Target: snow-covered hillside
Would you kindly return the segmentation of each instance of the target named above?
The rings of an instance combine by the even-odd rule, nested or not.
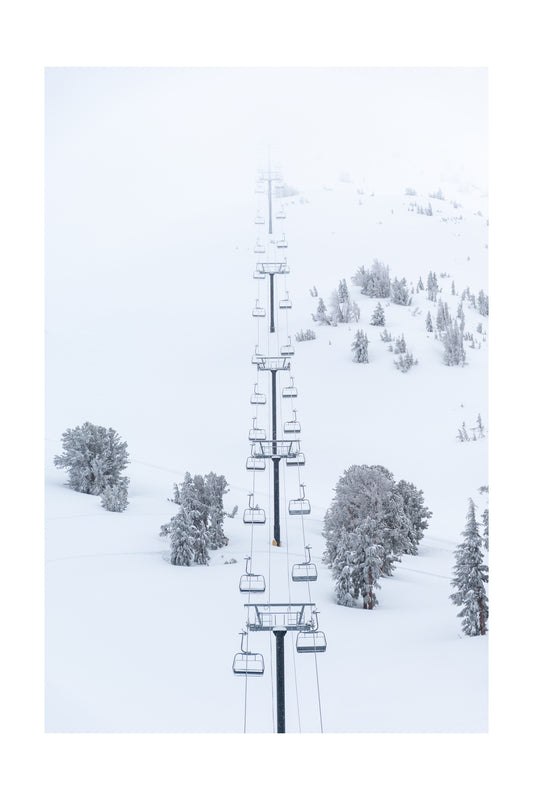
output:
[[[114,227],[108,197],[78,226],[79,208],[70,210],[60,187],[51,180],[47,236],[46,579],[46,725],[48,731],[162,732],[243,732],[262,732],[273,731],[272,635],[254,634],[268,666],[263,678],[245,681],[232,675],[231,665],[245,616],[238,583],[250,545],[250,532],[240,521],[253,481],[244,468],[253,413],[249,398],[258,375],[250,360],[257,343],[261,352],[286,343],[250,316],[259,290],[264,301],[266,287],[253,279],[256,200],[252,175],[225,204],[195,197],[181,216],[150,217],[153,235],[135,238],[135,225]],[[489,429],[487,386],[488,319],[464,302],[465,330],[473,334],[475,347],[466,346],[466,365],[449,367],[442,362],[443,345],[425,327],[427,312],[435,319],[437,304],[415,286],[433,270],[453,318],[463,290],[487,292],[487,197],[471,185],[412,185],[418,195],[405,195],[406,186],[393,184],[385,195],[366,180],[347,182],[326,174],[322,185],[296,186],[300,193],[286,199],[289,275],[278,280],[294,301],[287,317],[291,333],[313,327],[317,339],[295,344],[292,371],[299,393],[294,405],[302,425],[301,443],[307,462],[301,473],[313,508],[304,531],[320,576],[312,591],[328,641],[327,652],[317,657],[318,679],[313,656],[296,656],[287,636],[287,731],[295,732],[445,732],[475,732],[487,730],[487,637],[464,638],[450,596],[454,549],[463,531],[469,496],[483,509],[486,499],[477,490],[487,483],[487,438],[461,443],[456,435],[463,422],[472,429],[479,414]],[[370,612],[336,605],[330,573],[323,563],[322,521],[339,475],[352,464],[380,464],[420,488],[433,515],[417,556],[404,556],[392,577],[383,579],[377,608]],[[187,471],[204,474],[212,470],[225,475],[230,485],[226,508],[239,504],[239,514],[225,523],[230,545],[213,553],[208,567],[172,567],[166,559],[169,544],[158,533],[177,509],[168,499]],[[129,443],[130,505],[123,514],[105,512],[98,498],[75,493],[65,486],[65,474],[53,467],[53,456],[61,452],[61,432],[87,421],[115,429]],[[409,307],[383,302],[387,329],[393,338],[403,335],[418,363],[405,375],[395,368],[393,355],[370,320],[377,300],[362,295],[349,279],[360,265],[369,268],[375,258],[389,265],[391,277],[406,278],[415,290]],[[271,547],[271,530],[254,533],[254,569],[271,578],[272,600],[305,599],[302,590],[286,584],[287,567],[303,557],[299,523],[282,518],[282,548]],[[343,278],[361,311],[360,321],[332,327],[312,322],[319,295],[327,300]],[[354,364],[350,347],[358,327],[369,336],[369,364]],[[269,510],[270,485],[268,475],[256,478],[255,497]],[[284,504],[299,488],[289,473],[281,484]],[[434,215],[418,214],[412,204],[430,204]],[[85,173],[74,195],[93,177]],[[444,199],[429,198],[441,188]]]

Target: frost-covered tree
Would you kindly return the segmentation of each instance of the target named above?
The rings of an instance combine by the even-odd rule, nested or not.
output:
[[[482,514],[483,534],[483,544],[486,550],[489,551],[489,508],[485,508]]]
[[[180,508],[179,513],[172,517],[168,523],[161,526],[160,536],[168,536],[170,541],[170,562],[173,565],[184,566],[191,566],[194,562],[195,553],[194,546],[194,539],[197,531],[197,527],[191,516],[184,508]]]
[[[128,487],[129,479],[126,477],[120,477],[117,483],[107,485],[102,492],[101,497],[101,505],[107,510],[113,512],[123,512],[126,508],[128,504]]]
[[[478,295],[478,310],[481,315],[485,316],[489,316],[489,300],[487,295],[481,289]]]
[[[237,511],[236,506],[231,514],[225,511],[223,505],[223,497],[229,491],[226,477],[212,472],[204,476],[196,475],[192,477],[190,473],[186,472],[181,487],[174,483],[174,502],[178,503],[186,513],[188,519],[192,519],[199,530],[203,529],[206,534],[209,549],[217,549],[227,544],[228,540],[224,533],[223,522],[225,517],[234,517]]]
[[[431,316],[431,313],[428,311],[426,319],[426,331],[431,332],[433,332],[433,324]]]
[[[129,461],[126,442],[122,442],[115,429],[95,425],[86,421],[82,426],[67,430],[62,434],[63,454],[54,456],[54,464],[59,468],[67,470],[69,475],[67,485],[77,491],[99,496],[107,486],[111,486],[120,482],[121,475]]]
[[[385,327],[384,329],[380,334],[380,339],[384,342],[391,342],[392,340],[392,335],[389,333]]]
[[[463,533],[463,541],[455,550],[454,577],[450,584],[457,590],[449,596],[453,603],[461,608],[458,615],[462,620],[462,631],[469,636],[485,635],[487,631],[488,609],[488,600],[484,584],[488,582],[488,567],[484,562],[482,550],[483,544],[475,514],[475,505],[470,497],[468,504],[468,509],[465,529]]]
[[[355,607],[360,596],[362,597],[363,608],[371,611],[378,603],[375,591],[381,587],[378,581],[380,575],[384,552],[381,534],[378,524],[371,518],[367,518],[361,523],[356,532],[340,531],[335,560],[330,565],[335,582],[335,592],[338,604],[350,607]]]
[[[370,322],[371,325],[378,326],[385,326],[385,315],[384,310],[380,303],[378,302],[373,312]]]
[[[419,278],[417,285],[417,294],[419,291],[423,291],[425,287],[421,277],[420,275]]]
[[[416,488],[414,484],[400,479],[396,484],[396,489],[402,497],[404,511],[409,520],[409,525],[407,531],[407,541],[403,552],[413,555],[418,554],[418,547],[428,526],[428,520],[432,517],[432,513],[424,504],[424,498],[423,491]]]
[[[351,302],[346,280],[342,279],[339,283],[338,287],[332,294],[330,300],[330,312],[329,317],[333,325],[341,324],[359,320],[360,315],[360,311],[356,303]]]
[[[381,298],[390,297],[391,284],[389,273],[389,268],[375,258],[370,270],[366,270],[364,266],[360,267],[352,278],[352,283],[357,286],[361,286],[361,293],[367,296]]]
[[[395,277],[391,285],[390,294],[391,302],[397,304],[406,306],[411,304],[411,297],[405,277],[400,280]]]
[[[444,364],[449,366],[454,365],[464,365],[466,358],[463,342],[463,333],[455,320],[452,324],[447,325],[443,333],[442,339],[444,347],[444,353],[443,358]]]
[[[437,277],[435,272],[429,271],[426,283],[428,299],[434,302],[436,301],[439,289]]]
[[[403,373],[406,373],[413,366],[418,363],[410,351],[406,350],[405,353],[400,354],[399,358],[394,361],[394,365]]]
[[[403,332],[401,335],[402,336],[395,338],[394,351],[395,354],[404,354],[407,352],[407,348]]]
[[[436,327],[437,331],[442,332],[446,329],[447,326],[451,324],[451,318],[448,306],[446,302],[443,303],[442,299],[439,297],[437,306]]]
[[[451,287],[451,292],[452,296],[455,296],[456,294],[456,290],[454,280],[452,280]]]
[[[357,363],[368,363],[369,360],[368,355],[368,339],[363,330],[357,330],[354,340],[351,347],[353,354],[353,361]]]
[[[332,323],[330,316],[328,315],[326,306],[322,297],[320,297],[317,308],[316,313],[312,315],[313,320],[318,323],[322,325],[331,325]]]
[[[403,496],[396,486],[391,472],[381,466],[354,465],[345,471],[337,483],[334,498],[326,514],[324,524],[324,535],[326,539],[325,561],[330,566],[336,564],[334,576],[340,575],[346,548],[349,544],[350,552],[361,544],[357,542],[361,524],[371,520],[373,527],[364,530],[372,530],[372,545],[379,544],[381,548],[379,573],[375,575],[376,579],[381,575],[391,575],[396,561],[399,561],[402,553],[409,552],[411,547],[410,534],[412,523],[405,509]],[[343,538],[344,534],[354,535],[356,540]]]

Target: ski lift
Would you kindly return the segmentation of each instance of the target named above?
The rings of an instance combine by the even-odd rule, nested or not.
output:
[[[259,182],[259,180],[256,185],[255,192],[259,194],[264,194],[265,192],[265,186],[263,182]]]
[[[264,674],[264,661],[263,656],[259,653],[255,653],[245,650],[243,644],[244,636],[247,635],[246,631],[241,631],[241,651],[235,655],[233,662],[233,671],[235,675],[254,676],[260,676]]]
[[[287,248],[288,244],[285,237],[285,234],[283,234],[281,240],[276,241],[276,246],[279,248]]]
[[[253,278],[256,279],[263,280],[267,277],[265,273],[260,271],[256,268],[253,273]]]
[[[253,427],[249,431],[249,440],[254,442],[257,441],[262,441],[266,440],[266,429],[257,428],[256,425],[257,418],[255,416],[253,419]]]
[[[239,584],[239,590],[242,592],[251,592],[258,593],[266,591],[266,584],[264,576],[259,574],[254,574],[249,571],[249,563],[252,557],[248,556],[245,558],[246,564],[245,574],[241,576]]]
[[[276,219],[280,219],[281,220],[286,218],[286,214],[283,206],[282,205],[276,214]]]
[[[295,352],[294,347],[291,343],[291,338],[289,335],[288,340],[288,344],[280,348],[280,355],[285,356],[290,356],[294,355]]]
[[[290,293],[286,292],[285,298],[282,298],[279,303],[279,308],[282,309],[291,309],[292,307],[292,302],[290,299],[289,294]]]
[[[284,433],[293,434],[297,434],[301,432],[301,426],[300,422],[296,419],[296,410],[293,410],[294,419],[288,421],[284,423]]]
[[[263,224],[265,223],[265,219],[262,215],[258,213],[255,218],[255,224]]]
[[[291,375],[290,381],[290,385],[282,388],[282,398],[292,398],[297,397],[298,393],[297,387],[294,384],[294,379]]]
[[[264,471],[266,468],[266,464],[265,459],[256,457],[252,455],[247,458],[246,463],[246,469],[249,471]]]
[[[256,403],[261,405],[266,404],[267,400],[266,399],[266,395],[262,393],[257,392],[257,382],[254,386],[254,391],[250,398],[250,403],[255,405]]]
[[[327,644],[324,632],[318,629],[318,623],[317,619],[318,615],[318,611],[314,610],[312,613],[315,615],[315,622],[311,630],[304,631],[300,631],[297,636],[296,645],[296,651],[300,653],[320,653],[326,651]]]
[[[254,350],[254,354],[252,355],[251,362],[253,365],[257,365],[266,357],[258,352],[258,350],[259,345],[256,345]]]
[[[265,308],[259,306],[259,301],[257,298],[256,303],[256,304],[252,311],[252,316],[255,317],[265,317],[266,313]]]
[[[289,501],[288,511],[289,515],[305,515],[310,514],[311,508],[309,500],[305,498],[304,484],[300,484],[300,497]]]
[[[317,569],[315,564],[311,562],[310,551],[311,547],[307,545],[306,547],[307,553],[307,557],[305,562],[294,564],[292,570],[292,581],[299,582],[316,581],[318,576],[317,573]]]
[[[254,253],[264,253],[266,252],[265,247],[260,241],[258,237],[256,244],[254,248]]]
[[[296,466],[300,467],[305,465],[305,456],[302,452],[295,453],[297,454],[287,456],[285,462],[287,466]]]
[[[266,514],[264,510],[257,505],[253,506],[252,503],[253,494],[251,492],[249,495],[249,507],[244,510],[243,517],[243,524],[266,524]]]

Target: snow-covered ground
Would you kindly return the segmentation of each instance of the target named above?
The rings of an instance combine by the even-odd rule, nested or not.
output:
[[[287,635],[287,732],[483,732],[488,724],[488,637],[465,638],[449,598],[454,551],[463,530],[469,496],[483,509],[486,499],[477,490],[488,482],[488,438],[462,443],[455,436],[462,423],[472,428],[479,413],[488,429],[487,354],[487,320],[465,304],[466,326],[481,347],[467,348],[465,367],[446,367],[442,362],[442,344],[424,329],[428,309],[435,320],[436,305],[416,291],[408,308],[384,302],[387,329],[394,337],[403,335],[418,364],[404,375],[394,368],[394,357],[369,321],[376,303],[349,282],[358,267],[379,259],[414,286],[434,270],[453,317],[459,300],[450,290],[487,291],[487,198],[477,187],[441,182],[444,201],[432,199],[433,217],[417,214],[409,203],[427,204],[439,185],[412,184],[419,196],[405,196],[405,184],[375,191],[369,181],[340,182],[337,176],[325,175],[322,184],[298,185],[286,165],[286,179],[301,192],[286,201],[289,276],[278,278],[280,293],[289,290],[294,309],[279,315],[278,333],[270,336],[250,315],[258,292],[266,303],[265,286],[253,280],[256,200],[253,179],[233,187],[228,203],[219,187],[210,197],[199,194],[177,216],[170,203],[162,216],[131,204],[130,222],[113,219],[112,208],[122,198],[105,195],[79,219],[84,188],[99,178],[88,168],[49,185],[47,241],[46,398],[46,729],[58,732],[243,732],[273,731],[273,635],[252,633],[249,642],[265,655],[265,676],[247,681],[232,674],[231,665],[246,618],[238,583],[250,545],[250,531],[240,521],[253,480],[244,468],[253,413],[248,400],[258,376],[250,361],[255,345],[273,354],[284,343],[284,323],[292,334],[312,326],[318,338],[297,344],[291,372],[300,393],[294,403],[302,426],[301,439],[307,462],[301,473],[313,509],[304,531],[320,576],[311,591],[329,644],[326,654],[294,656],[293,635]],[[339,475],[352,464],[381,464],[422,490],[433,516],[418,556],[404,557],[392,577],[383,579],[375,611],[337,606],[331,576],[322,562],[322,521]],[[239,514],[225,523],[230,545],[213,553],[208,567],[173,567],[167,562],[168,544],[158,530],[178,509],[168,499],[186,471],[203,474],[212,470],[225,475],[230,485],[226,508],[239,504]],[[61,432],[87,421],[116,429],[129,448],[130,505],[123,514],[106,513],[97,497],[78,494],[65,487],[66,474],[53,467],[53,456],[61,451]],[[307,590],[286,580],[291,564],[304,558],[300,521],[282,517],[282,548],[271,547],[272,530],[254,530],[254,570],[269,577],[272,602],[307,600]],[[361,310],[360,322],[334,328],[317,326],[311,318],[318,301],[309,291],[314,286],[326,302],[343,277]],[[353,364],[349,348],[358,327],[369,337],[369,364]],[[298,478],[287,470],[281,482],[283,505],[298,493]],[[270,484],[268,474],[255,479],[256,499],[269,510]],[[135,234],[142,215],[153,236]],[[291,401],[284,401],[281,420],[291,418]],[[269,425],[264,410],[258,424]]]

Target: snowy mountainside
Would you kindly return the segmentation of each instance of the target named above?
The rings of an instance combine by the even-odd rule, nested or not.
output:
[[[57,245],[61,231],[51,222],[47,273],[46,612],[47,731],[242,732],[245,706],[247,731],[272,731],[270,635],[255,634],[268,666],[264,677],[246,682],[232,675],[231,664],[245,619],[238,583],[250,545],[250,534],[240,519],[253,483],[244,467],[253,412],[248,400],[258,376],[250,361],[256,343],[262,349],[286,344],[280,333],[274,343],[251,313],[257,297],[266,300],[266,287],[253,279],[256,199],[244,186],[243,199],[209,215],[207,220],[163,221],[155,250],[145,243],[128,252],[112,240],[104,258],[96,240],[78,251],[74,230],[67,259]],[[290,274],[278,280],[294,301],[286,317],[291,335],[311,327],[318,338],[296,344],[292,370],[299,397],[281,410],[281,422],[297,408],[307,462],[301,473],[313,509],[304,531],[320,576],[312,591],[328,641],[328,651],[318,658],[319,698],[314,658],[287,656],[287,695],[287,730],[339,732],[477,732],[487,728],[487,638],[465,639],[449,597],[454,549],[463,530],[468,496],[482,509],[487,499],[477,490],[487,483],[487,438],[458,442],[459,426],[473,427],[479,414],[488,430],[487,364],[488,320],[464,302],[465,330],[474,334],[475,348],[467,346],[465,367],[442,364],[443,346],[424,326],[428,310],[435,321],[437,305],[415,286],[433,270],[453,318],[464,289],[487,292],[487,200],[478,189],[445,184],[408,196],[401,187],[386,195],[354,183],[332,181],[284,199]],[[371,612],[336,606],[330,573],[322,563],[322,521],[339,475],[351,464],[381,464],[422,490],[433,516],[417,556],[404,556],[393,576],[382,580],[378,608]],[[209,567],[172,568],[166,559],[169,544],[157,534],[178,508],[167,500],[186,471],[203,474],[212,470],[228,477],[227,510],[239,504],[238,517],[226,521],[229,546],[213,553]],[[71,492],[53,463],[62,431],[86,421],[115,428],[129,444],[130,505],[122,515],[105,512],[98,498]],[[389,265],[391,277],[405,278],[416,289],[409,307],[383,301],[387,329],[394,338],[403,335],[418,363],[405,375],[394,367],[395,357],[369,320],[377,303],[349,281],[361,264],[369,268],[375,258]],[[273,600],[303,593],[280,580],[285,567],[303,557],[299,527],[285,517],[282,523],[282,549],[271,548],[269,531],[254,534],[254,568],[271,577]],[[318,299],[310,294],[313,286],[326,303],[342,278],[361,311],[360,321],[334,327],[313,323]],[[369,364],[354,364],[350,347],[358,328],[369,338]],[[271,486],[267,475],[255,478],[255,497],[268,508]],[[298,491],[297,477],[287,474],[282,489],[284,503]],[[430,203],[434,215],[418,214],[414,206]],[[267,412],[259,411],[258,424],[268,425]],[[428,197],[440,188],[446,200]]]

